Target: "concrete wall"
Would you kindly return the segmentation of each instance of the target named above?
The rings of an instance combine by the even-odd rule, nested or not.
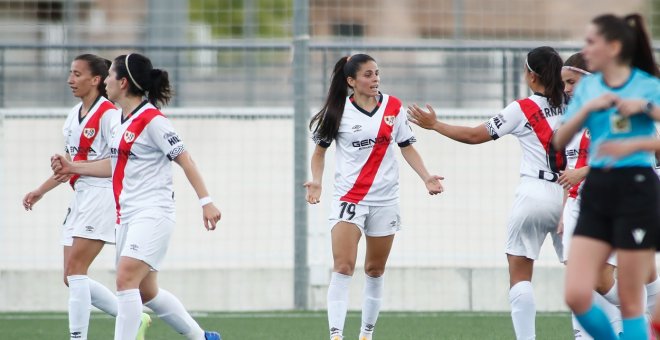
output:
[[[199,167],[223,217],[218,230],[207,233],[201,222],[201,212],[195,195],[180,169],[174,171],[177,202],[177,224],[161,274],[162,286],[178,293],[192,310],[263,310],[292,308],[293,229],[292,140],[292,122],[287,119],[218,118],[214,119],[186,118],[175,114],[172,121]],[[429,197],[422,182],[404,161],[400,159],[402,231],[397,235],[389,262],[386,310],[506,310],[508,283],[504,250],[506,223],[518,178],[520,148],[515,138],[507,137],[478,146],[462,145],[415,127],[418,142],[415,146],[423,158],[430,172],[444,176],[445,194]],[[71,189],[64,184],[50,192],[29,212],[22,210],[21,201],[26,193],[35,188],[50,175],[49,156],[62,150],[61,126],[63,118],[30,118],[29,114],[39,111],[27,110],[21,118],[14,116],[4,119],[0,131],[0,193],[2,218],[0,224],[0,310],[60,310],[65,308],[66,291],[61,283],[62,249],[59,243],[60,229],[71,195]],[[308,236],[312,308],[323,308],[332,260],[327,219],[334,172],[334,147],[328,151],[321,204],[309,207],[309,227]],[[561,310],[561,266],[546,241],[535,271],[540,310]],[[113,288],[114,246],[107,246],[92,266],[94,275]],[[353,308],[358,307],[362,281],[356,278],[351,301]],[[484,119],[442,118],[454,124],[477,125]],[[363,260],[363,241],[358,254],[358,273]],[[437,109],[440,113],[450,116],[458,111],[451,109]],[[497,111],[481,110],[480,115]],[[188,116],[198,111],[187,109]]]

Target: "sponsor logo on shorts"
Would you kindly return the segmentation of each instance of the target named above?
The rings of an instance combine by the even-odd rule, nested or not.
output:
[[[633,237],[636,243],[639,245],[643,242],[646,232],[646,231],[640,228],[637,228],[632,231],[632,233]]]
[[[139,245],[135,244],[131,244],[129,247],[130,250],[133,251],[138,251],[139,249]]]
[[[85,231],[90,232],[90,233],[94,231],[96,229],[92,226],[88,225],[89,226],[85,226]]]

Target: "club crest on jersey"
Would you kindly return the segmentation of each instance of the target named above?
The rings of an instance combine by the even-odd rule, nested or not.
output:
[[[135,133],[134,133],[130,131],[126,131],[124,134],[124,140],[128,143],[132,143],[135,139]]]
[[[385,122],[388,126],[393,126],[394,124],[395,116],[391,115],[387,116],[384,116],[383,118]]]
[[[89,139],[93,137],[95,137],[94,136],[96,132],[95,128],[84,128],[83,131],[83,136]]]

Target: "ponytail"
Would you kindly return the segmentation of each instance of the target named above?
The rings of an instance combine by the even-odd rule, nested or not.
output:
[[[655,61],[654,55],[647,32],[646,31],[643,19],[639,14],[631,14],[624,17],[625,22],[629,25],[634,34],[635,40],[634,44],[636,48],[633,53],[631,62],[632,66],[636,67],[648,73],[657,77],[660,76],[657,65]]]
[[[346,98],[348,95],[348,89],[350,86],[347,81],[348,77],[355,78],[358,70],[362,64],[371,61],[375,61],[371,56],[364,54],[357,54],[352,56],[345,56],[339,59],[335,65],[333,70],[330,87],[324,104],[321,110],[312,117],[309,127],[319,139],[331,141],[336,138],[345,106]]]
[[[155,106],[160,108],[160,106],[168,103],[172,96],[172,92],[167,71],[159,69],[154,69],[150,60],[141,54],[134,53],[132,54],[118,56],[114,61],[115,69],[117,75],[117,79],[126,78],[128,81],[128,94],[141,97],[146,96],[149,102]]]
[[[550,105],[554,107],[559,107],[567,102],[567,97],[564,91],[564,85],[561,76],[561,72],[563,65],[563,61],[556,51],[551,47],[543,46],[531,50],[527,55],[527,63],[529,71],[538,74],[540,83],[544,86],[545,90],[544,94],[548,99]]]
[[[151,84],[147,93],[147,97],[150,103],[158,107],[158,102],[162,105],[168,104],[172,96],[172,92],[169,80],[168,72],[164,70],[158,69],[154,69],[150,71]]]
[[[631,67],[635,67],[657,77],[659,74],[647,32],[646,31],[642,17],[638,14],[631,14],[624,17],[620,17],[610,14],[599,16],[592,20],[592,23],[597,26],[599,33],[609,42],[618,40],[621,44],[621,50],[619,56],[620,61],[624,63],[628,63]]]

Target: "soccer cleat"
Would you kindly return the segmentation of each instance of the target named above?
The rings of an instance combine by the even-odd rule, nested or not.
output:
[[[335,335],[331,337],[331,340],[343,340],[343,337],[338,335]]]
[[[205,340],[222,340],[222,339],[221,335],[217,332],[211,331],[205,331],[204,334],[205,336]]]
[[[150,327],[152,321],[149,315],[145,313],[142,313],[141,316],[140,321],[140,325],[136,339],[137,340],[145,340],[145,337],[147,329],[148,328]]]
[[[372,340],[372,339],[371,335],[369,335],[361,334],[359,338],[359,340]]]

